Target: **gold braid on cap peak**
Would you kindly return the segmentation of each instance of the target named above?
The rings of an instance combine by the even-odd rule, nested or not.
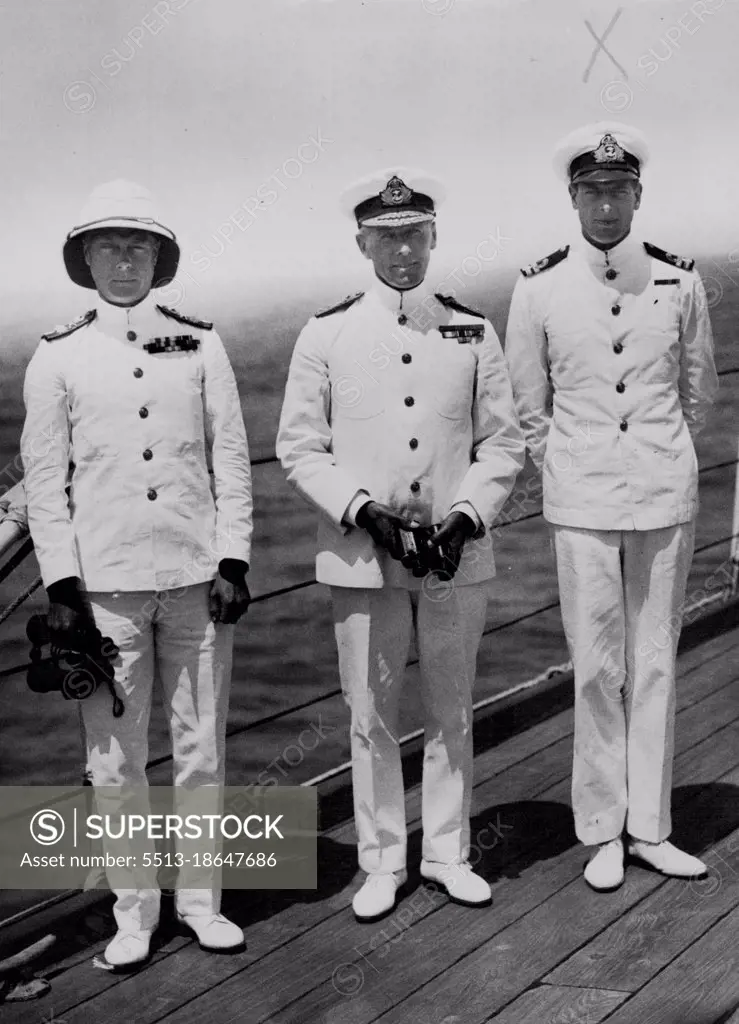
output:
[[[386,185],[380,192],[365,199],[355,206],[354,213],[359,226],[366,221],[383,216],[391,223],[394,212],[400,218],[401,214],[414,213],[433,216],[435,206],[433,198],[426,194],[412,189],[399,176],[395,175],[388,180]]]

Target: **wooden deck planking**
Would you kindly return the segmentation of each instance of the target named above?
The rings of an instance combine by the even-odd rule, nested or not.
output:
[[[427,936],[428,940],[422,948],[421,953],[422,958],[427,958],[440,943],[444,946],[444,932],[447,943],[453,943],[458,949],[461,944],[473,949],[476,941],[481,941],[489,934],[491,926],[489,918],[481,920],[479,911],[473,910],[465,911],[458,907],[449,907],[450,912],[465,914],[461,923],[459,939],[453,928],[449,930],[453,922],[439,922],[436,931],[442,935]],[[278,1015],[277,1020],[321,1020],[320,1012],[327,1010],[337,995],[332,990],[332,983],[324,983],[325,992],[319,997],[320,1007],[311,1005],[315,996],[310,997],[311,1006],[305,1006],[302,1002],[289,1013]],[[513,912],[514,919],[522,911],[520,893],[516,894],[509,886],[503,885],[495,895],[495,902],[492,912],[496,927],[502,927],[506,923],[507,911]],[[372,972],[386,974],[386,965],[382,965],[380,970],[365,959],[354,956],[356,962],[358,958],[359,972],[363,976],[362,987],[367,979],[369,985],[378,980],[377,975]],[[400,967],[405,979],[406,949],[408,943],[415,939],[423,915],[419,914],[413,928],[404,935],[402,950],[398,950],[400,957]],[[583,858],[582,851],[572,851],[569,869],[559,884],[565,884],[578,876]],[[381,944],[383,931],[396,934],[390,926],[381,924],[375,927],[374,932],[359,948],[364,953],[373,953],[371,948],[376,938]],[[341,953],[330,966],[335,970],[344,966],[338,980],[342,984],[342,975],[348,975],[346,963],[351,961],[351,957],[346,954],[352,945],[341,942]],[[551,894],[553,887],[551,878],[541,879],[533,904],[547,898]],[[321,939],[321,947],[323,954],[328,956],[332,943],[328,937],[324,944]],[[480,928],[480,933],[469,943],[469,927]],[[340,1012],[348,1014],[347,1020],[354,1019],[354,1015],[345,1008]],[[515,877],[520,872],[520,868],[507,871]],[[566,791],[566,784],[560,783],[562,797]],[[409,965],[411,977],[415,977],[414,965]],[[441,954],[442,960],[440,967],[444,967],[446,952]],[[545,838],[545,844],[552,846],[552,838]],[[376,950],[376,957],[382,957],[382,948]],[[176,1020],[188,1020],[178,1014]],[[233,989],[234,993],[238,983],[234,982]],[[515,864],[508,863],[510,868],[515,868]],[[227,1000],[229,987],[224,994]],[[432,952],[427,953],[427,946]],[[512,901],[511,906],[505,904]],[[396,910],[395,919],[399,915]],[[701,752],[702,758],[705,752]]]
[[[685,692],[685,689],[683,692],[683,697],[686,698],[690,695],[689,694]],[[113,980],[110,975],[107,976],[103,975],[102,977],[106,979],[111,978],[109,979]],[[715,686],[715,683],[719,681],[719,680],[715,678],[715,675],[713,678],[713,683]],[[90,972],[89,967],[87,968],[88,978],[91,973],[94,974],[94,972]],[[118,977],[114,976],[116,981],[116,983],[120,983],[120,979]],[[78,988],[78,998],[79,998],[81,994]],[[100,975],[97,975],[96,980],[100,978]],[[286,924],[286,922],[282,922],[282,926]],[[212,983],[216,981],[216,979],[212,979]],[[191,982],[194,980],[190,978],[189,981]],[[282,931],[282,936],[284,936],[284,931]],[[88,980],[92,981],[92,977]],[[251,937],[251,931],[250,933],[250,939]],[[143,976],[140,977],[143,978]]]
[[[171,939],[159,955],[161,962],[128,979],[93,970],[88,959],[54,979],[54,1007],[67,1020],[155,1020],[176,1004],[208,989],[263,957],[281,953],[277,946],[302,938],[302,933],[348,908],[349,891],[339,891],[320,901],[290,903],[278,897],[269,901],[264,913],[275,913],[248,928],[249,951],[238,958],[209,958],[185,939]],[[572,714],[570,709],[484,752],[476,761],[476,810],[498,804],[502,796],[514,801],[541,793],[542,784],[569,778],[569,757]],[[722,635],[681,657],[678,705],[681,710],[679,734],[684,733],[685,713],[693,703],[711,690],[722,686],[736,673],[726,653],[739,646],[739,633]],[[356,932],[367,935],[348,913],[349,928],[341,927],[338,934],[339,955],[343,955]],[[505,851],[505,858],[496,857],[504,871],[506,861],[530,860],[531,852],[522,852],[529,840],[525,839]],[[343,825],[327,834],[335,841],[351,842],[352,825]],[[296,965],[288,947],[287,967],[275,973],[275,983],[280,987]],[[420,810],[418,791],[409,793],[409,818],[412,823]],[[2,1011],[6,1021],[28,1020],[27,1012],[13,1016],[18,1007],[5,1006]],[[307,942],[321,956],[324,938],[308,933]],[[128,998],[140,992],[144,1016],[140,1016]],[[72,1017],[67,1010],[86,998],[90,1005],[79,1007],[80,1015]],[[111,1007],[107,1009],[98,993],[108,988]],[[237,977],[248,990],[251,970]],[[203,1004],[199,1015],[211,1016],[213,1005]],[[337,930],[337,920],[325,922],[333,934]],[[258,985],[266,983],[260,962]],[[491,789],[490,773],[501,777]],[[177,1012],[167,1020],[185,1020]],[[491,914],[495,914],[500,897],[499,892]],[[414,915],[414,924],[427,914]],[[410,932],[402,930],[404,945]],[[451,914],[463,908],[449,907]],[[518,774],[517,784],[509,774]],[[411,814],[415,797],[416,814]]]
[[[429,1019],[443,1019],[444,1014],[453,1014],[456,1007],[464,1007],[464,1024],[482,1024],[498,1010],[540,979],[542,975],[663,883],[660,877],[650,872],[637,870],[629,873],[622,889],[606,896],[589,892],[578,877],[526,915],[466,956],[439,972],[433,980],[399,1001],[397,987],[392,993],[393,1008],[376,1019],[383,1024],[428,1024]],[[736,786],[739,782],[739,768],[725,776],[725,783]],[[629,1015],[624,1022],[644,1024],[643,1017]],[[690,810],[701,802],[701,795],[688,802]],[[345,1014],[344,1021],[354,1023],[354,1018]]]
[[[715,845],[706,859],[710,872],[708,879],[687,884],[678,880],[670,881],[603,932],[543,979],[546,984],[584,987],[595,986],[634,993],[643,987],[663,968],[692,945],[719,920],[739,904],[739,829]]]
[[[291,902],[277,893],[270,898],[258,892],[254,893],[255,902],[266,903],[267,922],[260,921],[249,929],[249,948],[244,963],[248,963],[262,955],[277,943],[298,935],[332,914],[344,910],[359,882],[358,878],[353,887],[315,902]],[[479,781],[487,780],[488,774],[499,774],[531,757],[572,732],[572,710],[568,709],[519,735],[514,736],[486,752],[484,766],[476,763]],[[100,942],[83,953],[76,953],[54,968],[60,973],[54,983],[59,1012],[120,983],[123,976],[91,970],[92,955],[102,953],[106,943]],[[323,836],[332,842],[355,845],[353,822],[347,822],[326,831]],[[407,810],[409,829],[420,820],[420,787],[414,787],[408,794]],[[157,962],[178,951],[191,940],[177,937],[169,940],[152,960]],[[18,1007],[5,1006],[3,1020],[15,1024],[13,1013]],[[563,762],[561,768],[564,777],[570,767]],[[320,879],[322,867],[319,862],[319,883],[323,887],[326,879]],[[280,912],[279,922],[271,915]],[[275,921],[275,929],[270,928],[269,920]],[[544,766],[544,775],[548,769],[548,760]]]
[[[409,899],[387,921],[364,927],[356,925],[348,911],[343,922],[332,920],[330,934],[325,926],[309,937],[309,960],[299,956],[294,944],[261,962],[257,986],[265,982],[267,991],[249,993],[250,1022],[268,1019],[277,1021],[334,1020],[321,1015],[332,1008],[337,1011],[336,1019],[354,1020],[353,1010],[346,1006],[343,990],[355,986],[368,990],[398,964],[404,985],[415,975],[405,970],[407,950],[421,943],[420,958],[427,959],[426,947],[448,949],[441,957],[444,965],[449,957],[448,944],[472,948],[495,928],[502,928],[506,920],[513,920],[524,912],[519,893],[499,881],[493,910],[494,924],[479,911],[450,907],[460,925],[458,938],[451,924],[443,915],[432,914],[438,903],[420,909]],[[523,850],[508,849],[504,874],[516,878],[546,849],[547,853],[572,843],[572,838],[562,842],[556,832],[532,837],[531,821],[512,824],[513,832],[524,831]],[[196,1000],[173,1018],[180,1024],[190,1024],[205,1012],[205,999],[224,1022],[238,1017],[229,1016],[229,1008],[250,984],[248,980],[236,975],[232,981],[224,983],[222,994],[215,992]],[[318,983],[322,974],[324,982],[319,993],[310,992],[284,1011],[278,1013],[279,1003],[285,1005],[294,991]],[[584,853],[578,850],[564,883],[579,875]],[[534,906],[552,892],[551,879],[546,879],[533,900]],[[558,797],[565,797],[570,785],[568,781],[558,784]],[[470,942],[469,929],[473,921],[480,931],[476,939]],[[716,746],[712,734],[717,720],[706,725],[711,745]],[[264,977],[268,959],[276,972]],[[540,805],[532,804],[526,813],[535,815]],[[723,748],[733,748],[733,737],[727,737]],[[418,935],[427,925],[431,932],[422,939]],[[559,823],[569,829],[568,812]],[[396,939],[397,949],[388,948],[392,939]],[[379,1009],[372,1001],[369,1010],[374,1013]],[[406,924],[403,914],[411,918]],[[275,992],[271,985],[280,986]]]
[[[219,981],[222,971],[226,977],[283,946],[291,939],[299,939],[311,928],[335,914],[346,911],[357,882],[349,891],[345,888],[325,899],[314,902],[297,902],[281,907],[283,899],[279,893],[272,900],[276,913],[249,926],[247,951],[237,957],[221,958],[207,957],[194,947],[195,959],[186,972],[176,965],[184,962],[183,947],[188,941],[180,938],[172,940],[178,952],[175,964],[169,961],[170,942],[143,974],[136,975],[136,984],[161,977],[166,987],[181,997],[182,985],[179,976],[186,973],[189,988],[202,983],[203,988]],[[569,745],[566,738],[541,750],[539,757],[525,758],[510,769],[511,777],[503,773],[496,777],[504,781],[497,783],[492,780],[481,785],[494,788],[481,794],[482,803],[500,791],[515,799],[524,799],[532,796],[550,783],[554,772],[564,778],[569,770]],[[54,984],[58,1012],[64,1012],[65,1019],[71,1019],[67,1009],[108,989],[113,990],[124,984],[128,987],[134,979],[91,969],[89,958],[82,963],[77,956],[77,965],[57,977]],[[346,825],[333,831],[334,837],[350,837],[352,826]],[[116,1006],[118,996],[113,996],[111,1003],[111,1022],[122,1008]],[[13,1011],[9,1006],[8,1021],[14,1024]],[[98,953],[105,947],[102,942],[95,948]],[[354,850],[348,847],[347,854],[354,858]],[[255,893],[256,899],[262,899],[261,893]],[[146,1011],[145,1000],[141,1008]]]
[[[558,905],[553,922],[565,932],[552,961],[534,959],[538,972],[534,981],[589,938],[590,933],[572,947],[567,945],[568,930],[581,905],[597,916],[593,936],[631,906],[629,892],[638,900],[664,881],[659,876],[634,868],[623,890],[606,898],[590,892],[580,879],[586,855],[582,847],[570,845],[566,850],[537,863],[523,864],[517,872],[515,862],[508,865],[513,880],[493,884],[494,907],[489,912],[452,906],[431,918],[419,919],[405,935],[396,956],[373,962],[366,956],[358,962],[362,983],[356,995],[340,1000],[331,979],[269,1021],[279,1024],[297,1024],[307,1020],[330,1024],[366,1024],[379,1018],[382,1010],[389,1010],[427,982],[438,983],[438,989],[418,1017],[407,1016],[408,1023],[417,1020],[426,1024],[424,1015],[441,1006],[451,1014],[455,1005],[463,1005],[463,992],[447,1002],[445,994],[447,982],[454,969],[450,966],[488,942],[494,958],[498,943],[508,944],[500,935],[555,895],[568,889],[568,896]],[[707,784],[716,779],[728,763],[739,761],[735,738],[736,728],[733,724],[676,758],[676,784],[688,779],[697,783],[695,788],[676,789],[674,804],[687,820],[702,817],[701,803],[715,813],[715,798]],[[569,783],[559,783],[542,795],[554,800],[565,796]],[[402,1003],[402,1011],[386,1020],[403,1021],[408,1003]],[[516,975],[517,963],[510,963],[510,978]],[[175,1015],[171,1023],[192,1020]],[[548,838],[550,848],[555,837]]]
[[[497,1024],[600,1024],[629,997],[627,993],[590,988],[583,989],[542,985],[524,993],[504,1010],[490,1019]],[[461,1024],[465,1024],[464,1015],[463,1010],[456,1019]],[[448,1024],[456,1018],[450,1017]]]
[[[715,1024],[732,1018],[739,1006],[739,909],[734,909],[713,927],[668,967],[630,999],[608,1019],[608,1024]]]
[[[281,926],[282,914],[250,926],[248,933],[248,950],[237,958],[215,958],[205,956],[194,947],[192,957],[184,957],[182,949],[173,963],[167,958],[134,978],[125,980],[94,1000],[96,1011],[102,1011],[107,1024],[127,1024],[130,1011],[141,1024],[157,1018],[149,1016],[151,1009],[148,993],[154,991],[158,1000],[168,997],[172,1009],[200,990],[205,992],[234,974],[236,989],[244,983],[239,973],[248,964],[259,960],[259,992],[253,1007],[255,1023],[262,1005],[265,1013],[274,1012],[287,1002],[292,991],[295,999],[305,991],[306,981],[318,971],[325,977],[326,964],[330,958],[341,964],[347,951],[367,937],[366,928],[356,923],[349,909],[350,895],[345,890],[328,909],[325,904],[308,905],[309,915],[304,912],[287,932]],[[533,762],[514,765],[510,770],[477,787],[473,800],[473,813],[507,797],[512,800],[531,800],[555,778],[567,773],[569,766],[569,745],[564,741],[546,748]],[[80,1016],[74,1011],[64,1012],[65,1021],[74,1024],[85,1021],[84,1007],[80,1007]],[[125,986],[130,1002],[123,1008],[118,990]],[[199,1020],[203,1010],[200,1006],[193,1019]],[[437,906],[430,903],[426,912],[432,912]],[[297,912],[301,904],[289,909]]]

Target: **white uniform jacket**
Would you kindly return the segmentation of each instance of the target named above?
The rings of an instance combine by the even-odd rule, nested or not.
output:
[[[366,531],[352,526],[354,500],[361,492],[424,525],[439,524],[454,506],[469,513],[478,526],[477,535],[466,543],[456,584],[478,583],[495,575],[492,547],[487,530],[508,496],[525,457],[525,444],[518,424],[504,357],[493,327],[481,314],[442,303],[427,284],[403,294],[377,281],[367,294],[311,319],[298,338],[291,362],[277,441],[277,453],[290,481],[320,512],[316,569],[318,581],[336,586],[378,588],[386,584],[415,590],[422,584],[384,551],[378,551]]]
[[[213,580],[220,560],[229,557],[249,562],[252,525],[250,462],[240,401],[232,368],[218,334],[208,324],[162,311],[151,292],[143,302],[129,309],[108,304],[99,298],[81,326],[44,336],[27,367],[24,390],[27,413],[21,443],[30,528],[45,586],[65,577],[80,576],[89,591],[163,590]]]
[[[515,286],[506,333],[506,352],[519,416],[534,464],[543,472],[544,518],[557,525],[603,530],[664,528],[693,519],[698,507],[698,467],[693,443],[718,392],[711,328],[704,288],[691,262],[628,237],[604,253],[583,239],[527,269]]]

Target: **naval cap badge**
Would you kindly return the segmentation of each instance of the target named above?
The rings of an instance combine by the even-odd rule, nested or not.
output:
[[[602,163],[623,162],[625,159],[625,153],[612,134],[606,133],[602,138],[598,146],[594,151],[593,155],[596,163]]]
[[[397,176],[393,176],[387,183],[386,187],[380,194],[380,198],[385,206],[398,206],[409,202],[413,194],[411,189]]]

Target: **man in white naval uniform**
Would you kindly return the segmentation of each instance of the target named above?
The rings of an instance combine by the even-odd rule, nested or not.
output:
[[[505,346],[519,415],[533,461],[543,474],[544,518],[553,526],[562,616],[575,674],[575,726],[572,794],[576,834],[583,843],[600,847],[585,868],[585,880],[596,890],[616,889],[624,879],[623,831],[627,832],[628,854],[669,875],[688,877],[706,872],[702,862],[669,844],[675,698],[675,661],[698,505],[698,468],[693,442],[703,425],[717,389],[710,321],[703,287],[691,260],[670,254],[631,235],[632,218],[641,201],[640,175],[648,153],[643,135],[628,126],[603,122],[573,132],[558,145],[555,161],[580,219],[581,235],[575,242],[524,270],[513,293]]]
[[[360,866],[368,876],[352,903],[358,920],[374,920],[394,907],[398,889],[406,880],[406,824],[398,729],[398,704],[413,627],[417,637],[425,721],[425,749],[422,792],[423,848],[421,874],[444,885],[452,899],[474,906],[490,903],[490,887],[468,864],[472,760],[472,691],[487,602],[486,584],[495,573],[489,527],[509,494],[525,455],[502,351],[493,328],[484,316],[434,292],[425,279],[431,251],[436,245],[435,210],[441,187],[432,179],[397,168],[377,173],[346,191],[342,204],[358,225],[357,243],[375,270],[371,289],[315,316],[302,331],[292,357],[276,448],[289,480],[320,511],[316,578],[330,586],[342,685],[350,709],[355,814]],[[430,542],[446,546],[446,572],[425,574],[405,568],[400,533],[414,525],[439,527]]]
[[[145,787],[149,720],[154,676],[160,678],[174,747],[174,785],[184,792],[200,787],[221,787],[224,783],[226,723],[234,625],[250,603],[246,582],[252,530],[250,463],[239,395],[229,359],[212,324],[184,316],[159,304],[151,289],[167,283],[175,275],[180,251],[173,232],[163,223],[147,190],[118,180],[96,189],[62,249],[67,270],[74,283],[98,292],[93,307],[69,326],[44,335],[27,369],[24,392],[27,412],[21,443],[30,530],[50,603],[49,624],[53,643],[62,648],[93,623],[121,649],[115,663],[115,687],[125,706],[122,716],[115,716],[109,691],[103,687],[82,702],[89,772],[94,787]],[[113,967],[128,967],[146,960],[159,915],[160,893],[150,875],[120,870],[107,876],[117,898],[113,913],[119,930],[106,949],[106,959]],[[177,918],[195,933],[204,949],[243,949],[243,931],[220,914],[220,890],[185,865],[180,868],[176,898]]]

